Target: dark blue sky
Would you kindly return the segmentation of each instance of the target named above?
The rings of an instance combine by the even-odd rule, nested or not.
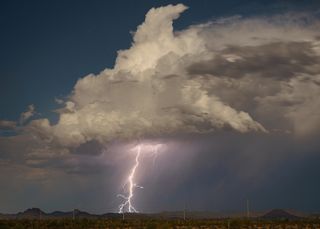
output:
[[[131,48],[132,42],[132,33],[143,21],[150,8],[182,3],[189,7],[174,23],[174,30],[183,30],[190,26],[235,16],[234,22],[224,24],[228,28],[237,25],[225,35],[224,25],[199,29],[199,36],[207,46],[202,54],[191,52],[172,64],[165,62],[160,54],[158,68],[166,74],[160,79],[176,80],[166,70],[176,63],[187,61],[182,76],[181,85],[201,76],[207,90],[204,94],[215,98],[235,111],[231,119],[221,123],[212,126],[206,118],[209,112],[193,113],[185,119],[192,123],[192,118],[202,117],[204,121],[191,126],[198,130],[214,129],[213,133],[193,132],[173,132],[158,138],[170,145],[158,159],[154,169],[148,160],[141,181],[146,188],[136,195],[138,209],[145,211],[180,210],[187,200],[190,210],[242,211],[247,197],[252,203],[252,209],[259,211],[272,208],[288,208],[311,212],[320,210],[319,184],[319,123],[318,112],[320,105],[318,94],[319,78],[319,37],[314,28],[319,28],[320,1],[316,0],[305,1],[273,0],[234,0],[152,1],[148,0],[130,1],[125,0],[109,1],[99,0],[89,1],[39,1],[0,0],[0,183],[6,186],[0,190],[0,212],[13,212],[30,207],[40,207],[47,211],[77,208],[98,213],[117,210],[118,201],[115,197],[121,187],[121,182],[132,160],[126,160],[119,148],[126,149],[126,145],[121,142],[108,145],[100,135],[93,131],[105,123],[82,128],[80,133],[89,138],[73,145],[62,141],[74,130],[64,126],[41,128],[47,124],[32,125],[32,121],[47,118],[55,125],[60,115],[52,111],[65,105],[57,104],[56,99],[68,100],[77,81],[91,73],[98,74],[106,68],[113,68],[119,50]],[[137,91],[115,85],[115,96],[111,92],[110,97],[116,105],[113,111],[122,110],[122,105]],[[82,81],[83,90],[75,100],[85,108],[96,102],[88,97],[97,95]],[[31,103],[35,105],[37,114],[28,116],[20,124],[21,115]],[[80,113],[79,118],[87,114],[69,107],[62,110],[60,114]],[[97,85],[91,82],[103,96],[101,106],[109,106],[109,101]],[[139,126],[134,122],[133,128],[129,123],[116,134],[120,134]],[[233,89],[229,84],[219,84],[225,81],[245,86]],[[238,115],[244,117],[247,129],[238,123]],[[292,21],[279,20],[279,15],[288,14]],[[182,109],[182,118],[193,108],[183,110],[180,106],[176,110]],[[215,42],[226,45],[221,49],[215,47]],[[96,109],[108,117],[109,111]],[[273,17],[275,24],[264,23]],[[180,92],[180,84],[172,90]],[[271,35],[263,31],[267,26]],[[301,73],[310,78],[299,78]],[[252,32],[254,37],[243,35]],[[282,27],[289,33],[283,35]],[[248,82],[244,76],[253,77]],[[250,114],[249,118],[240,111]],[[206,57],[216,55],[212,60]],[[141,99],[150,96],[142,94]],[[25,198],[26,192],[30,198]]]

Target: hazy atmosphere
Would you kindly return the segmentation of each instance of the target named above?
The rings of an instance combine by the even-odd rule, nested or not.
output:
[[[46,211],[79,209],[95,213],[118,212],[154,212],[179,210],[225,212],[244,212],[249,200],[251,212],[279,208],[308,212],[320,212],[320,141],[320,1],[252,1],[238,0],[216,1],[99,1],[16,1],[0,2],[1,33],[0,40],[0,212],[12,213],[36,206]]]

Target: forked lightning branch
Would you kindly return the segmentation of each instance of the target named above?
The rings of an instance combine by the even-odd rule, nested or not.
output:
[[[134,192],[136,188],[144,188],[136,183],[136,174],[138,169],[141,164],[141,155],[146,153],[151,154],[154,156],[156,156],[162,144],[147,144],[141,143],[137,145],[131,150],[135,153],[135,159],[130,171],[126,180],[125,186],[125,193],[123,194],[118,194],[117,196],[122,198],[123,202],[119,205],[119,209],[118,212],[121,213],[129,212],[130,213],[134,213],[138,212],[136,208],[135,208],[133,204]]]

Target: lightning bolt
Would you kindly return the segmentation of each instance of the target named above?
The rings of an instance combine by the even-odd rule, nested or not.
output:
[[[134,196],[134,190],[137,186],[139,188],[143,188],[142,186],[138,186],[135,182],[135,178],[136,172],[140,164],[140,159],[143,149],[147,152],[152,152],[152,153],[154,157],[155,158],[158,152],[158,150],[161,145],[161,144],[152,145],[148,144],[138,144],[135,148],[134,146],[134,150],[136,153],[135,158],[135,162],[129,173],[126,184],[124,185],[128,187],[127,193],[129,193],[127,195],[121,194],[116,195],[121,198],[125,201],[119,205],[119,213],[124,213],[127,209],[127,212],[132,213],[136,213],[138,212],[132,203],[132,200]]]
[[[128,211],[129,212],[137,212],[137,210],[133,207],[132,202],[132,198],[134,194],[134,187],[137,185],[134,183],[134,179],[136,171],[139,165],[139,161],[141,152],[141,145],[138,145],[137,148],[135,160],[135,163],[128,177],[127,181],[129,186],[128,188],[129,192],[128,196],[127,196],[120,194],[118,196],[123,198],[125,200],[124,203],[120,204],[119,209],[119,213],[123,213],[124,211],[124,209],[127,205]]]

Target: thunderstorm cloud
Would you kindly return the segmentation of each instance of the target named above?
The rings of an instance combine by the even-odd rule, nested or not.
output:
[[[215,150],[215,155],[207,150],[199,160],[201,165],[221,159],[231,161],[233,174],[244,174],[249,177],[255,175],[258,170],[270,163],[280,163],[274,159],[280,157],[287,158],[282,152],[297,153],[298,149],[292,142],[315,139],[320,130],[320,27],[318,18],[309,14],[299,13],[292,13],[262,17],[231,17],[193,25],[178,31],[173,30],[173,22],[188,8],[184,4],[179,4],[150,9],[143,22],[133,34],[131,48],[118,51],[114,67],[105,69],[100,74],[90,74],[79,79],[68,96],[63,100],[57,100],[60,107],[56,111],[60,117],[55,124],[46,118],[35,118],[35,106],[31,105],[22,113],[19,121],[0,120],[0,130],[14,130],[14,134],[0,137],[1,160],[0,169],[2,175],[14,171],[22,171],[26,178],[44,180],[59,173],[61,168],[69,174],[97,172],[108,163],[112,164],[112,157],[101,160],[102,155],[108,155],[111,150],[108,144],[118,140],[125,141],[144,139],[163,138],[173,135],[177,139],[187,136],[205,136],[207,143],[220,138],[211,145]],[[178,179],[179,175],[170,171],[169,164],[165,173]],[[268,145],[278,145],[269,158]],[[313,151],[314,142],[306,145],[305,150]],[[192,171],[204,171],[205,166],[200,166]],[[163,188],[154,184],[154,192]],[[54,173],[50,173],[45,168],[55,168]],[[243,161],[245,167],[238,165],[236,161]],[[254,166],[245,163],[254,159]],[[77,181],[80,185],[87,186],[82,180]],[[221,131],[222,136],[213,136]],[[33,169],[26,172],[26,166]],[[171,188],[169,181],[165,188]],[[231,140],[235,146],[228,145]],[[250,138],[253,133],[259,135]],[[52,177],[52,182],[59,183]],[[109,177],[111,183],[116,181]],[[231,134],[226,138],[225,133]]]
[[[79,79],[60,113],[59,123],[53,125],[46,119],[33,120],[27,127],[34,134],[56,144],[68,147],[76,147],[93,140],[104,143],[114,139],[134,139],[148,137],[156,137],[174,133],[205,133],[223,129],[231,129],[241,132],[258,131],[269,132],[275,129],[300,135],[312,134],[320,128],[318,111],[320,90],[319,59],[320,54],[319,25],[311,20],[303,24],[303,15],[292,15],[276,16],[270,19],[260,18],[243,19],[238,17],[191,26],[185,30],[173,31],[173,21],[188,8],[181,4],[151,9],[146,15],[145,20],[137,29],[133,35],[133,43],[129,49],[119,51],[114,68],[106,69],[97,75],[91,74]],[[308,116],[303,125],[299,125],[302,119]]]
[[[319,100],[320,92],[320,38],[319,21],[307,14],[287,14],[262,18],[256,17],[248,18],[234,17],[211,21],[204,24],[193,25],[183,30],[174,31],[173,23],[187,8],[184,4],[180,4],[150,9],[144,21],[133,34],[133,42],[128,50],[119,50],[113,69],[104,69],[99,75],[90,74],[78,80],[71,93],[64,101],[59,100],[59,121],[53,125],[47,118],[29,120],[35,115],[35,105],[30,105],[20,118],[20,126],[16,136],[2,137],[0,143],[7,152],[16,151],[18,146],[25,150],[23,156],[27,164],[34,166],[46,165],[50,161],[55,163],[73,153],[97,155],[102,152],[103,146],[115,140],[132,140],[164,137],[168,135],[212,133],[221,130],[232,130],[239,133],[254,132],[269,134],[277,132],[298,137],[312,136],[320,130]],[[2,120],[1,124],[2,128],[16,128],[16,122]]]

